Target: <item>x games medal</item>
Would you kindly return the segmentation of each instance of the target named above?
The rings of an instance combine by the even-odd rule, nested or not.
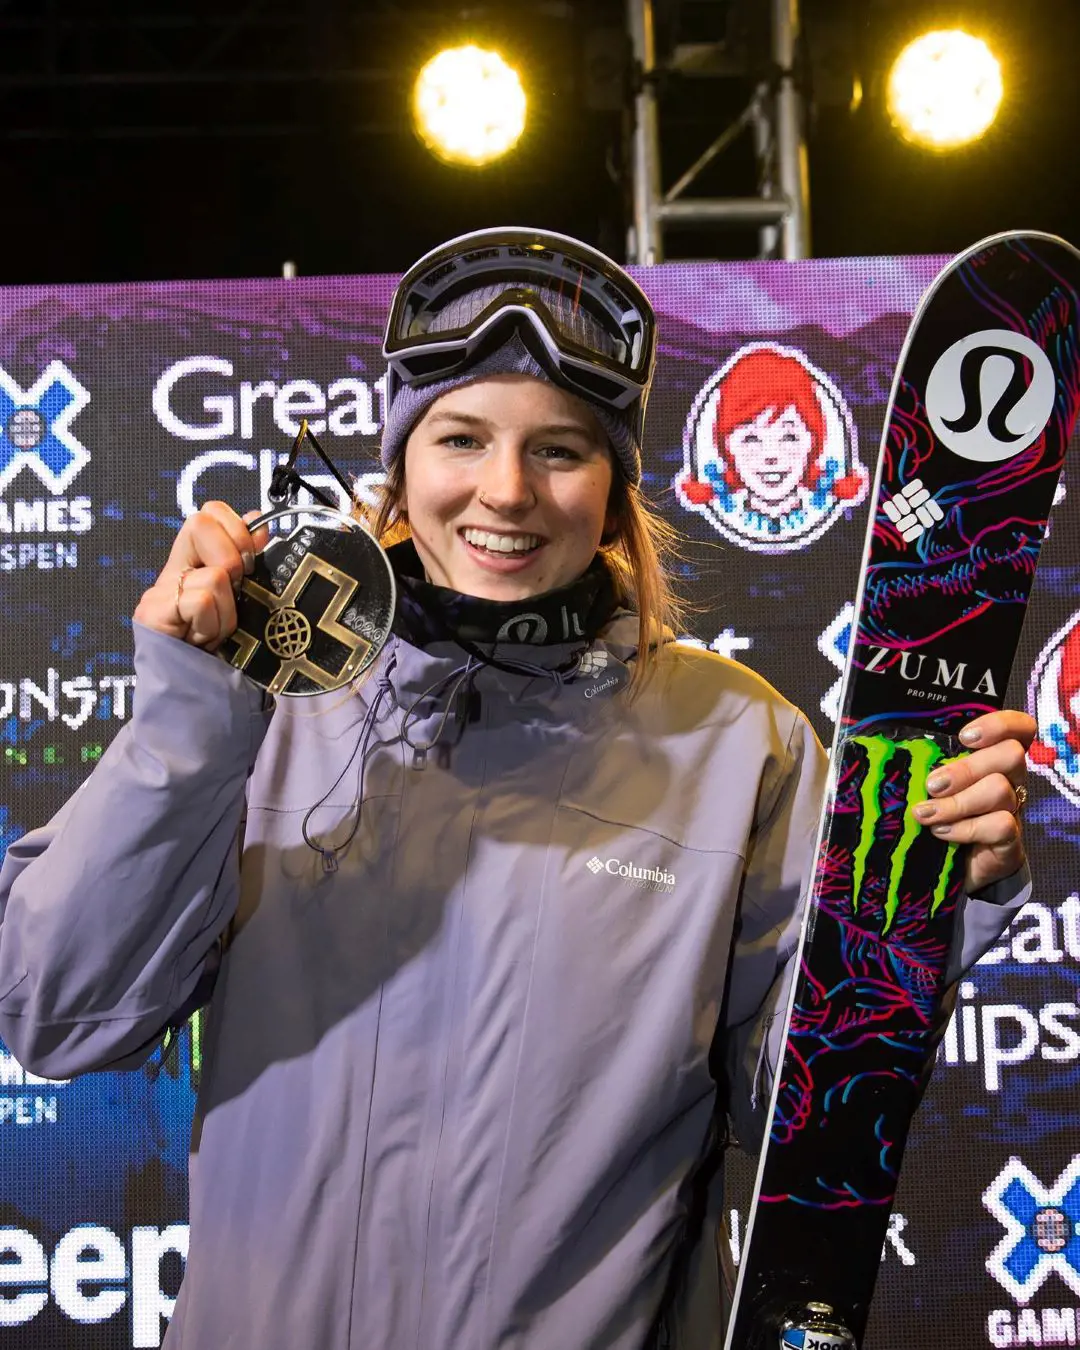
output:
[[[270,693],[292,696],[312,696],[341,688],[361,674],[379,654],[389,634],[396,607],[396,584],[387,554],[360,521],[339,511],[324,494],[300,479],[293,466],[301,446],[307,438],[347,492],[351,490],[311,436],[304,421],[287,462],[276,471],[269,494],[276,507],[248,524],[251,532],[285,516],[300,516],[301,522],[287,538],[274,538],[256,558],[252,575],[244,578],[236,598],[237,628],[218,651],[220,656]],[[324,504],[298,508],[293,500],[299,487],[304,487]]]
[[[274,539],[256,559],[253,575],[243,580],[237,600],[238,627],[220,650],[225,659],[271,693],[306,696],[339,689],[360,674],[376,658],[389,633],[395,607],[395,582],[386,554],[360,523],[326,507],[305,508],[304,521],[287,539]],[[260,517],[259,525],[296,511],[292,506]]]

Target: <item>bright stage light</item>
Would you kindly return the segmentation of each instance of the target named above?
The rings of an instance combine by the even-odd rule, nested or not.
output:
[[[449,163],[482,166],[501,156],[517,142],[525,126],[526,98],[518,74],[498,53],[471,45],[442,51],[427,62],[417,77],[413,98],[414,121],[422,141],[437,157]]]
[[[1002,99],[1003,89],[1000,65],[985,42],[960,30],[930,32],[913,41],[901,52],[888,75],[887,106],[891,120],[905,140],[937,150],[951,149],[981,137],[995,119]]]

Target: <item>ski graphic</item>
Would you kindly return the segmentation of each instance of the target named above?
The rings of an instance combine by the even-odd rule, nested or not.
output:
[[[909,808],[926,797],[927,774],[964,750],[954,736],[969,719],[1002,706],[1055,490],[1080,400],[1080,253],[1054,236],[1027,232],[998,235],[974,246],[943,269],[915,314],[896,371],[878,463],[813,877],[771,1104],[769,1131],[759,1164],[725,1350],[840,1350],[861,1345],[910,1123],[940,1032],[944,979],[963,882],[963,854],[915,823]]]

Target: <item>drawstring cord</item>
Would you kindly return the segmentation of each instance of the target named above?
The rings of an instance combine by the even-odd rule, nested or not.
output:
[[[423,768],[428,752],[440,744],[449,718],[459,704],[459,699],[464,693],[465,699],[472,691],[472,683],[480,667],[470,655],[465,665],[457,667],[446,675],[442,676],[419,695],[404,712],[401,731],[402,740],[413,752],[413,768]],[[416,742],[410,738],[411,723],[419,718],[418,708],[428,699],[436,699],[452,681],[443,710],[433,736],[428,741]],[[463,733],[465,718],[459,716],[458,741]]]
[[[362,820],[364,783],[371,736],[385,699],[394,697],[391,675],[396,665],[396,658],[392,650],[384,669],[379,676],[376,693],[364,718],[356,744],[348,760],[332,784],[318,801],[307,810],[302,821],[302,836],[306,845],[321,856],[324,874],[332,874],[339,870],[339,857],[347,852],[359,829]],[[470,658],[464,667],[458,667],[432,684],[415,699],[404,712],[400,738],[413,752],[413,767],[423,767],[427,752],[439,743],[455,705],[456,698],[466,681],[471,681],[479,669]],[[347,775],[358,756],[360,761],[356,791],[352,805],[353,821],[346,837],[339,844],[331,845],[322,842],[309,828],[312,817],[326,802]],[[417,710],[426,698],[438,695],[453,680],[453,685],[434,735],[429,742],[414,742],[409,735],[410,721],[417,716]]]
[[[585,651],[575,653],[564,666],[554,669],[526,662],[502,663],[489,658],[470,644],[466,649],[468,656],[467,662],[441,677],[419,695],[405,712],[402,724],[402,739],[414,753],[414,768],[422,767],[427,753],[442,742],[447,723],[456,710],[468,704],[476,677],[484,666],[492,666],[507,673],[550,678],[556,689],[560,689],[579,673]],[[430,740],[418,743],[410,738],[410,723],[419,716],[418,709],[426,700],[437,698],[448,687],[446,702],[438,724]],[[458,712],[457,742],[461,738],[467,718]]]
[[[378,680],[377,692],[365,716],[357,742],[347,762],[332,785],[304,815],[302,823],[302,836],[308,847],[321,855],[324,874],[337,872],[339,856],[347,851],[359,828],[363,805],[363,788],[366,769],[368,743],[382,705],[387,696],[394,696],[390,677],[397,661],[392,651]],[[312,815],[323,806],[348,773],[359,753],[360,759],[357,788],[353,803],[354,819],[348,834],[341,843],[331,846],[324,845],[308,831]]]
[[[457,712],[458,729],[455,744],[461,739],[468,716],[461,714],[473,693],[473,682],[484,665],[491,665],[509,673],[550,678],[558,691],[579,673],[586,648],[574,654],[564,666],[554,669],[526,662],[503,663],[490,659],[476,649],[470,649],[465,665],[456,667],[419,694],[403,712],[400,739],[413,753],[412,768],[424,768],[428,752],[438,747],[451,748],[442,740],[450,718]],[[321,856],[324,874],[336,873],[339,868],[339,857],[347,852],[359,829],[362,819],[364,781],[370,740],[384,701],[396,697],[390,677],[396,666],[396,657],[392,649],[378,678],[376,694],[367,711],[354,749],[336,779],[319,800],[307,810],[302,821],[302,835],[306,845]],[[358,755],[360,760],[356,791],[352,806],[353,822],[344,840],[334,845],[323,844],[309,829],[311,818],[326,802],[348,774]],[[426,700],[439,698],[445,689],[448,693],[434,734],[427,741],[414,741],[409,733],[420,716],[419,709]]]

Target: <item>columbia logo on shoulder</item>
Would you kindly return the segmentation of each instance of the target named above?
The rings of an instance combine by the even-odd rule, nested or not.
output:
[[[603,648],[595,647],[587,650],[581,655],[579,666],[579,673],[584,676],[598,677],[608,666],[609,658],[608,652]]]

